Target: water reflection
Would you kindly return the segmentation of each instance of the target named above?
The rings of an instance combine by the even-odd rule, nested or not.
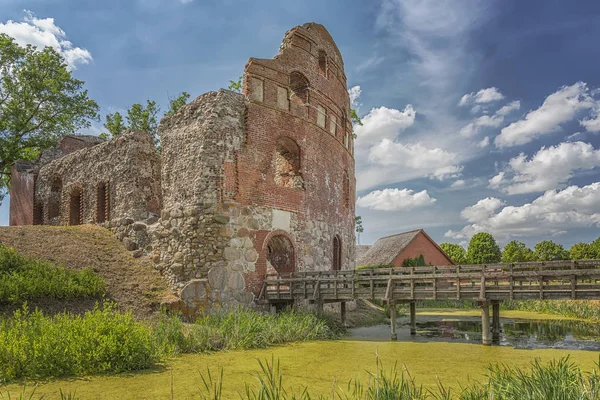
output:
[[[507,319],[501,318],[501,331],[499,335],[493,338],[493,343],[518,348],[549,348],[576,349],[600,351],[600,325],[580,321],[566,320],[541,320]],[[408,341],[437,341],[481,343],[481,320],[477,317],[460,317],[449,319],[443,316],[417,316],[417,335],[411,336],[409,332],[408,320],[400,319],[398,328],[399,340]],[[351,329],[351,338],[358,340],[389,340],[389,326],[381,325],[373,327]]]

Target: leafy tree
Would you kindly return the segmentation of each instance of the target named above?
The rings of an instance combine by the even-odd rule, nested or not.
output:
[[[171,116],[177,113],[180,108],[187,104],[188,101],[190,97],[190,94],[184,91],[176,97],[174,98],[170,98],[169,101],[169,108],[167,112],[166,111],[165,116]]]
[[[362,225],[362,217],[360,216],[355,216],[355,229],[358,235],[358,244],[360,244],[360,234],[364,232],[364,229]]]
[[[35,160],[43,150],[56,144],[63,135],[75,133],[79,129],[91,126],[89,119],[98,119],[98,105],[88,97],[87,91],[83,90],[84,82],[73,78],[63,57],[50,46],[40,50],[33,46],[20,47],[9,35],[0,34],[0,202],[5,195],[10,185],[10,169],[16,160]]]
[[[542,241],[534,246],[534,251],[535,259],[539,261],[569,260],[569,253],[564,249],[562,245],[555,243],[552,241]]]
[[[569,258],[573,260],[583,260],[596,259],[598,258],[598,254],[596,250],[592,244],[584,243],[575,243],[569,250]]]
[[[243,76],[240,76],[237,81],[231,80],[229,81],[230,83],[228,87],[228,89],[238,93],[241,93],[242,89],[242,84]]]
[[[590,243],[590,245],[594,251],[596,255],[597,258],[600,258],[600,237]]]
[[[501,252],[493,236],[488,233],[481,232],[474,235],[470,241],[467,252],[467,259],[469,263],[478,264],[497,263],[501,261]]]
[[[358,115],[355,109],[351,108],[350,111],[350,116],[352,123],[355,123],[361,126],[363,125],[362,121]]]
[[[464,248],[458,244],[448,243],[441,243],[440,247],[452,260],[456,264],[466,264],[467,262],[466,252]]]
[[[127,129],[127,127],[124,122],[123,117],[118,111],[113,114],[106,114],[106,121],[104,125],[112,137],[118,136]]]
[[[533,251],[526,246],[525,243],[515,240],[513,240],[507,244],[504,248],[502,252],[502,257],[501,261],[504,263],[514,263],[532,261],[535,259]]]

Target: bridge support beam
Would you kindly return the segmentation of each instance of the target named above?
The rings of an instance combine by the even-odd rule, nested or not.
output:
[[[340,316],[342,325],[346,326],[346,302],[341,302],[340,305]]]
[[[493,343],[499,343],[500,339],[500,301],[493,301],[492,304],[492,339]]]
[[[480,304],[481,309],[482,325],[482,345],[491,345],[490,329],[489,306],[489,301],[481,301]]]
[[[411,300],[410,305],[410,334],[415,336],[416,332],[416,302]]]
[[[392,341],[396,341],[397,339],[396,324],[397,326],[396,305],[394,301],[390,301],[389,304],[390,315],[391,333],[391,339]]]

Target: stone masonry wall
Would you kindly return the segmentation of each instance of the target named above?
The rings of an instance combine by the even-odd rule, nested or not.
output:
[[[44,224],[63,225],[72,224],[73,202],[72,194],[80,193],[79,209],[80,217],[77,223],[95,223],[102,221],[108,226],[132,225],[134,221],[145,220],[159,213],[161,208],[160,177],[160,159],[149,134],[142,132],[128,132],[112,140],[73,152],[51,162],[41,168],[37,177],[35,197],[37,202],[43,205],[43,220]],[[105,184],[107,193],[101,198],[108,201],[105,219],[100,218],[98,204],[100,200],[98,191],[100,184]],[[52,211],[52,201],[56,201],[56,212]]]

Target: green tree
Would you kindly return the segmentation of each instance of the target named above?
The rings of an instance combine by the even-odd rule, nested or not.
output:
[[[180,93],[177,97],[169,99],[169,108],[167,112],[166,111],[165,116],[171,116],[177,113],[180,108],[187,104],[188,101],[190,97],[190,94],[184,91],[184,92]]]
[[[360,234],[364,232],[364,229],[362,225],[362,217],[360,216],[355,216],[355,228],[356,232],[358,235],[358,244],[360,244]]]
[[[533,251],[526,246],[525,243],[515,240],[507,243],[502,252],[502,257],[501,261],[504,263],[514,263],[532,261],[534,260],[534,255]]]
[[[456,264],[466,264],[467,262],[466,251],[461,245],[452,243],[441,243],[440,247],[452,260]]]
[[[569,258],[573,260],[585,260],[596,259],[598,258],[598,254],[596,250],[592,244],[584,243],[575,243],[569,250]]]
[[[116,113],[106,115],[106,120],[104,125],[112,137],[118,136],[124,132],[128,128],[124,122],[123,116],[118,112],[114,112]]]
[[[476,264],[480,264],[497,263],[501,261],[501,252],[493,236],[488,233],[481,232],[474,235],[470,241],[467,252],[467,259],[469,263]]]
[[[243,76],[240,76],[237,81],[231,80],[229,81],[230,83],[228,87],[228,89],[238,93],[241,93],[242,89],[242,84]]]
[[[0,34],[0,202],[5,195],[10,185],[10,169],[16,160],[35,160],[43,150],[56,144],[62,136],[90,126],[90,119],[98,119],[98,105],[88,97],[87,91],[83,90],[84,82],[73,78],[63,57],[50,46],[40,50],[33,46],[20,47],[9,35]]]
[[[408,258],[404,259],[402,263],[402,267],[412,267],[425,266],[427,265],[424,258],[423,254],[421,254],[417,257],[413,258]]]
[[[536,261],[544,261],[565,260],[569,260],[569,252],[565,250],[563,246],[552,241],[542,241],[534,246],[534,253]]]
[[[590,243],[590,245],[595,253],[596,254],[596,258],[600,258],[600,237]]]
[[[350,111],[350,117],[352,122],[361,126],[363,125],[362,121],[358,115],[355,109],[351,108]]]

